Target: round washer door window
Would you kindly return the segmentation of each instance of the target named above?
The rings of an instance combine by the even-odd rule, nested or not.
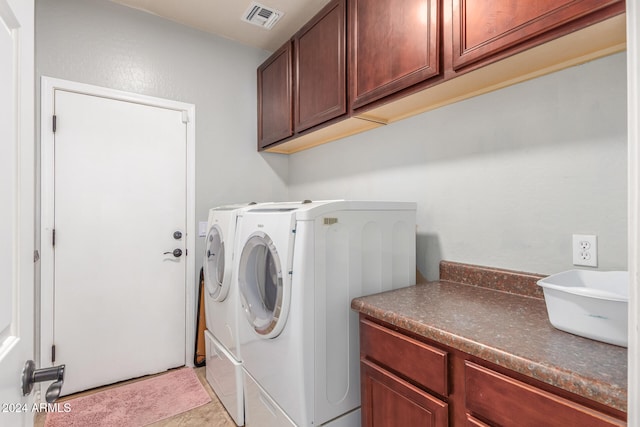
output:
[[[281,265],[277,251],[271,239],[265,233],[256,233],[249,238],[242,251],[239,263],[238,282],[243,310],[254,330],[260,335],[269,338],[277,336],[281,331],[285,322],[285,313],[283,305],[284,294]]]
[[[224,286],[225,262],[225,248],[223,239],[220,230],[217,226],[213,226],[209,231],[207,236],[205,252],[204,273],[205,283],[208,293],[214,300],[219,301],[225,298],[228,291]]]

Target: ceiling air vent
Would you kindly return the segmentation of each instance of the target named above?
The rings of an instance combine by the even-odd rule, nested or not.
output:
[[[284,14],[283,12],[267,7],[256,2],[252,2],[244,14],[242,18],[243,21],[262,27],[266,29],[271,29]]]

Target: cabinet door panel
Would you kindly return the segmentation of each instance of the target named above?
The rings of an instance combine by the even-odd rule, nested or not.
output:
[[[544,0],[532,1],[510,0],[453,0],[452,12],[453,68],[457,69],[516,46],[544,33],[567,24],[586,15],[597,12],[616,3],[624,5],[622,0]]]
[[[577,426],[586,427],[619,427],[627,425],[622,421],[617,420],[608,416],[514,379],[468,361],[465,364],[465,398],[467,411],[498,425],[506,427],[536,427],[540,426],[555,427]]]
[[[352,0],[350,4],[350,28],[352,107],[357,108],[439,74],[439,2],[435,0]]]
[[[466,424],[465,422],[466,427],[490,427],[490,426],[468,414],[467,413]]]
[[[448,426],[448,405],[445,403],[366,360],[361,360],[362,391],[362,425],[366,427],[386,427],[407,426],[444,427]]]
[[[295,36],[294,41],[296,64],[295,115],[295,131],[299,132],[346,113],[346,0],[339,0],[331,3],[324,9]]]
[[[258,68],[258,149],[261,149],[273,143],[293,135],[292,107],[292,53],[291,42],[287,42]]]

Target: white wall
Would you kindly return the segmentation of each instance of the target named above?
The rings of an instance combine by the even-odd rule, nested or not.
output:
[[[626,182],[626,68],[622,53],[417,116],[408,120],[287,157],[256,153],[255,69],[269,53],[247,47],[102,0],[36,0],[36,87],[43,75],[193,103],[197,109],[197,220],[205,220],[208,207],[235,201],[338,198],[412,200],[418,201],[418,267],[427,278],[436,279],[438,261],[444,259],[548,274],[571,268],[570,245],[572,232],[598,234],[601,269],[623,269],[627,267]],[[201,239],[196,248],[202,252]]]
[[[572,233],[598,234],[601,269],[625,269],[627,264],[626,165],[626,55],[622,53],[429,112],[388,126],[288,156],[256,153],[256,68],[269,54],[103,0],[36,0],[37,74],[194,103],[197,110],[197,220],[205,220],[208,207],[235,201],[340,198],[410,200],[418,201],[418,267],[427,278],[436,279],[438,261],[444,259],[546,274],[572,268],[570,243]]]
[[[38,82],[43,75],[196,104],[196,221],[206,221],[209,208],[230,202],[249,201],[283,200],[287,198],[287,158],[278,154],[256,153],[256,68],[270,53],[249,47],[104,0],[36,0],[36,69]],[[196,247],[198,255],[204,250],[203,239],[199,238]],[[201,256],[196,255],[197,269],[201,266]]]
[[[289,162],[289,196],[293,199],[339,198],[409,200],[418,202],[417,268],[429,279],[438,278],[438,262],[442,259],[547,274],[572,268],[571,239],[573,233],[597,234],[601,269],[627,269],[627,210],[626,69],[625,54],[621,53],[461,102],[374,130],[292,155]]]

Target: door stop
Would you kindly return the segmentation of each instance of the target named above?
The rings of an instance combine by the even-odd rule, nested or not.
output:
[[[35,362],[32,360],[28,360],[25,364],[22,374],[22,391],[25,396],[31,393],[34,384],[38,382],[54,381],[47,390],[45,395],[47,403],[54,403],[60,395],[64,379],[64,375],[65,365],[63,365],[47,368],[35,369]]]

